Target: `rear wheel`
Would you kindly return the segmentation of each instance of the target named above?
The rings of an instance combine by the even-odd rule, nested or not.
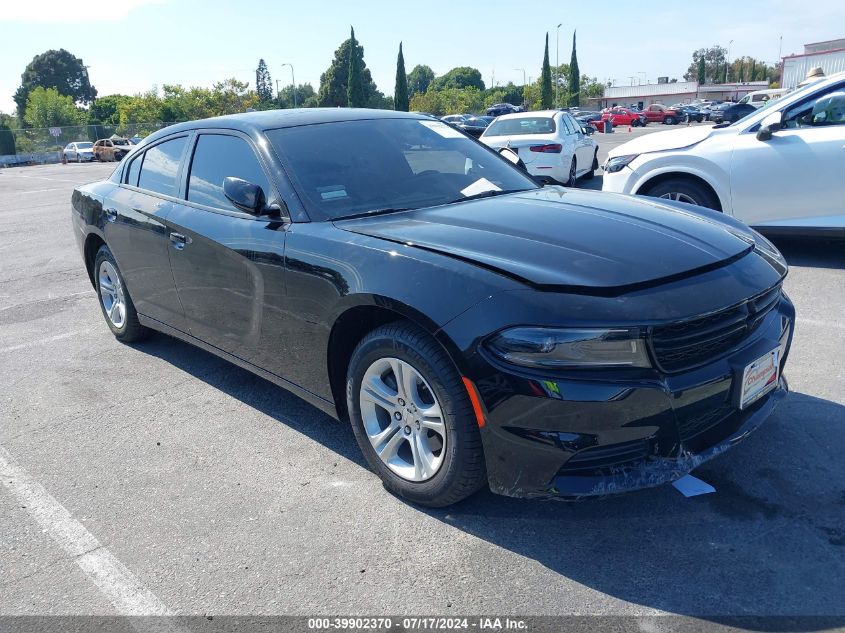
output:
[[[588,180],[594,178],[595,172],[599,167],[597,157],[597,153],[598,149],[596,149],[594,154],[594,158],[592,163],[591,168],[583,177],[583,178]]]
[[[127,343],[139,340],[147,336],[149,330],[140,324],[133,302],[126,288],[115,259],[107,246],[102,245],[96,255],[94,268],[97,294],[100,300],[100,307],[108,325],[117,339],[122,342]]]
[[[668,125],[673,125],[677,123],[677,119],[672,116],[668,116],[664,119],[664,123]]]
[[[571,187],[575,187],[577,179],[577,161],[574,156],[571,162],[567,181],[564,186]]]
[[[696,181],[686,178],[670,178],[657,184],[642,193],[646,196],[665,199],[691,204],[718,210],[718,201],[708,189]]]
[[[374,330],[361,341],[354,352],[348,369],[346,395],[353,431],[361,449],[370,466],[379,476],[388,490],[415,503],[432,507],[441,507],[455,503],[479,490],[486,480],[480,434],[466,388],[449,357],[434,339],[411,324],[393,323]]]

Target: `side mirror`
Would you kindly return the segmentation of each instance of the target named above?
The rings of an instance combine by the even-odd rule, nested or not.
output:
[[[782,129],[783,123],[783,112],[773,112],[764,118],[757,132],[756,137],[759,141],[767,141],[771,139],[774,132]]]
[[[593,134],[593,128],[591,127],[582,127],[581,130],[583,134],[588,135],[588,136]]]
[[[261,214],[265,207],[266,199],[263,191],[260,186],[254,184],[239,178],[233,177],[225,177],[223,185],[223,193],[230,202],[241,211],[255,215]]]

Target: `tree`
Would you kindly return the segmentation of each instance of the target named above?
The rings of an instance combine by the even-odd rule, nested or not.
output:
[[[0,123],[0,156],[5,155],[12,155],[16,154],[16,148],[15,137],[9,126],[4,123]]]
[[[260,104],[267,104],[273,100],[273,88],[270,74],[266,64],[262,57],[259,61],[256,71],[256,91]]]
[[[548,36],[548,31],[545,37],[545,48],[541,76],[541,107],[544,109],[549,109],[553,107],[553,96],[551,71],[549,61]]]
[[[684,77],[686,81],[694,81],[700,76],[700,59],[704,58],[705,72],[705,84],[708,77],[714,83],[718,83],[723,81],[724,72],[722,68],[726,60],[727,49],[717,45],[712,47],[699,49],[692,54],[692,61]]]
[[[755,81],[756,67],[756,60],[752,57],[749,72],[749,76],[748,80],[751,81]]]
[[[434,79],[430,84],[430,88],[437,90],[441,90],[455,88],[459,89],[468,88],[474,88],[480,91],[485,90],[485,85],[479,70],[471,67],[464,66],[453,68],[443,75]]]
[[[119,123],[119,108],[121,104],[133,98],[125,95],[108,95],[96,98],[89,108],[89,119],[95,120],[108,125],[115,125]]]
[[[304,84],[299,84],[296,88],[296,101],[298,107],[316,107],[316,94],[314,88],[309,82]],[[281,89],[275,103],[277,108],[285,109],[294,107],[294,90],[292,85],[288,85]]]
[[[366,97],[364,89],[362,73],[362,60],[359,55],[357,42],[355,38],[354,28],[351,28],[351,34],[350,38],[352,43],[348,67],[347,90],[347,107],[360,108],[366,106]]]
[[[578,66],[576,46],[576,33],[574,30],[573,35],[573,41],[571,59],[570,63],[569,100],[568,102],[569,106],[580,106],[580,81],[581,79]]]
[[[333,61],[327,70],[321,75],[317,103],[321,107],[342,107],[348,105],[348,78],[350,55],[352,48],[352,42],[351,38],[344,41],[335,52]],[[364,48],[355,41],[355,46],[361,66],[365,97],[368,104],[380,101],[378,91],[364,60]]]
[[[30,92],[25,110],[24,122],[33,127],[40,128],[70,126],[79,124],[81,116],[75,105],[72,97],[60,94],[55,88],[45,88],[38,86]]]
[[[699,84],[706,84],[706,73],[705,60],[704,56],[701,56],[698,61],[697,80]]]
[[[424,93],[428,90],[429,86],[436,76],[434,72],[428,65],[416,65],[407,76],[409,96],[410,97],[418,93]]]
[[[401,41],[397,61],[396,77],[393,103],[395,111],[408,111],[409,107],[408,85]]]
[[[71,97],[72,101],[85,104],[91,102],[97,95],[96,89],[90,84],[87,70],[81,59],[76,57],[64,49],[54,50],[52,49],[34,57],[26,67],[21,77],[21,84],[14,96],[19,118],[23,115],[27,106],[30,92],[38,87],[47,88],[55,88],[59,94]]]

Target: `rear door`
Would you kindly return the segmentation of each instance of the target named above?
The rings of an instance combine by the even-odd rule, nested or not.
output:
[[[104,233],[106,241],[118,263],[138,312],[177,329],[185,330],[184,317],[171,272],[168,249],[168,234],[164,219],[172,212],[178,197],[182,160],[188,144],[188,135],[183,134],[162,140],[133,157],[123,172],[122,182],[104,202]]]
[[[583,173],[591,169],[593,160],[593,148],[592,143],[588,136],[584,134],[580,123],[569,114],[563,114],[562,117],[565,120],[567,129],[569,132],[568,139],[571,139],[572,149],[577,161],[577,172],[579,176]]]
[[[262,361],[262,337],[265,333],[264,303],[281,304],[284,298],[284,262],[285,224],[277,217],[255,216],[239,210],[223,195],[223,182],[226,177],[236,177],[260,186],[269,202],[278,199],[264,162],[247,136],[234,131],[209,130],[198,132],[185,176],[185,197],[168,219],[171,264],[180,299],[185,311],[188,330],[193,336],[220,349],[273,371],[275,366]],[[278,313],[271,322],[284,323],[284,314]],[[277,326],[269,331],[269,336],[282,335]]]

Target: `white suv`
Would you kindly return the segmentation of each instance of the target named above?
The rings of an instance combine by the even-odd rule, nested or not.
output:
[[[813,234],[845,233],[845,73],[838,73],[787,95],[728,126],[693,127],[641,136],[612,150],[604,167],[603,190],[672,199],[720,210],[769,233]]]

